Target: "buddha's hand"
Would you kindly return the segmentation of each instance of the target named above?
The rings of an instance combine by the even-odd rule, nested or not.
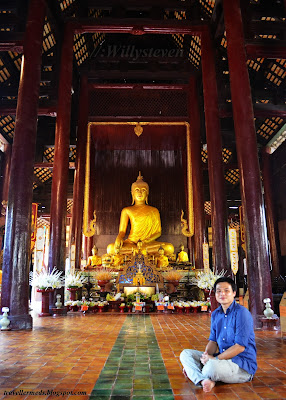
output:
[[[115,247],[114,245],[115,249],[117,249],[115,248],[120,249],[123,245],[123,238],[119,235],[118,235],[115,241]]]

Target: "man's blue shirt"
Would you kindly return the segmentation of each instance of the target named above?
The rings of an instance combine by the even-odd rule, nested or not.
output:
[[[211,318],[211,330],[209,340],[216,342],[219,348],[219,352],[222,353],[230,347],[236,344],[242,345],[245,349],[243,352],[232,358],[232,361],[251,374],[255,373],[257,369],[255,337],[254,333],[252,317],[250,313],[245,307],[240,305],[233,301],[224,314],[224,312],[221,306],[212,313]]]

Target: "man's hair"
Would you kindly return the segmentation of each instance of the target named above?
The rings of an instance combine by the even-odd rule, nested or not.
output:
[[[229,277],[221,277],[217,279],[214,285],[214,290],[216,293],[216,288],[218,283],[226,282],[230,284],[232,288],[233,291],[236,292],[237,292],[237,288],[235,283],[233,279]]]

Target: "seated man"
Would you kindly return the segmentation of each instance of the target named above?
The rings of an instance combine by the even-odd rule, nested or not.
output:
[[[161,236],[161,224],[160,215],[158,209],[148,205],[149,186],[143,179],[140,172],[137,181],[132,184],[131,188],[132,200],[133,200],[132,205],[123,209],[121,213],[119,231],[118,235],[114,243],[108,245],[107,250],[107,254],[115,254],[115,249],[119,248],[121,254],[131,254],[133,249],[137,247],[138,240],[142,240],[142,254],[144,250],[151,254],[158,252],[159,246],[163,247],[166,255],[173,254],[174,248],[172,244],[168,243],[162,243],[155,240]],[[128,237],[125,241],[124,239],[129,221],[131,226],[130,232]]]
[[[255,337],[254,333],[252,316],[246,308],[236,303],[234,299],[236,294],[236,286],[233,280],[227,277],[220,277],[215,283],[214,288],[216,299],[221,306],[214,311],[211,316],[211,328],[209,341],[204,352],[196,350],[192,350],[186,349],[181,353],[180,358],[185,374],[191,381],[197,385],[202,385],[204,391],[207,392],[211,391],[215,385],[216,381],[228,383],[240,383],[250,381],[257,370]]]

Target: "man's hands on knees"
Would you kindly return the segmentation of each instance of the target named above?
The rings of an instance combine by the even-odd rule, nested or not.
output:
[[[201,363],[204,365],[211,359],[215,359],[215,357],[207,353],[207,351],[205,351],[202,355],[200,359]]]
[[[203,365],[205,365],[210,359],[214,359],[216,358],[212,355],[215,354],[217,351],[217,343],[213,341],[210,340],[207,345],[205,351],[202,355],[201,359],[200,360]]]

